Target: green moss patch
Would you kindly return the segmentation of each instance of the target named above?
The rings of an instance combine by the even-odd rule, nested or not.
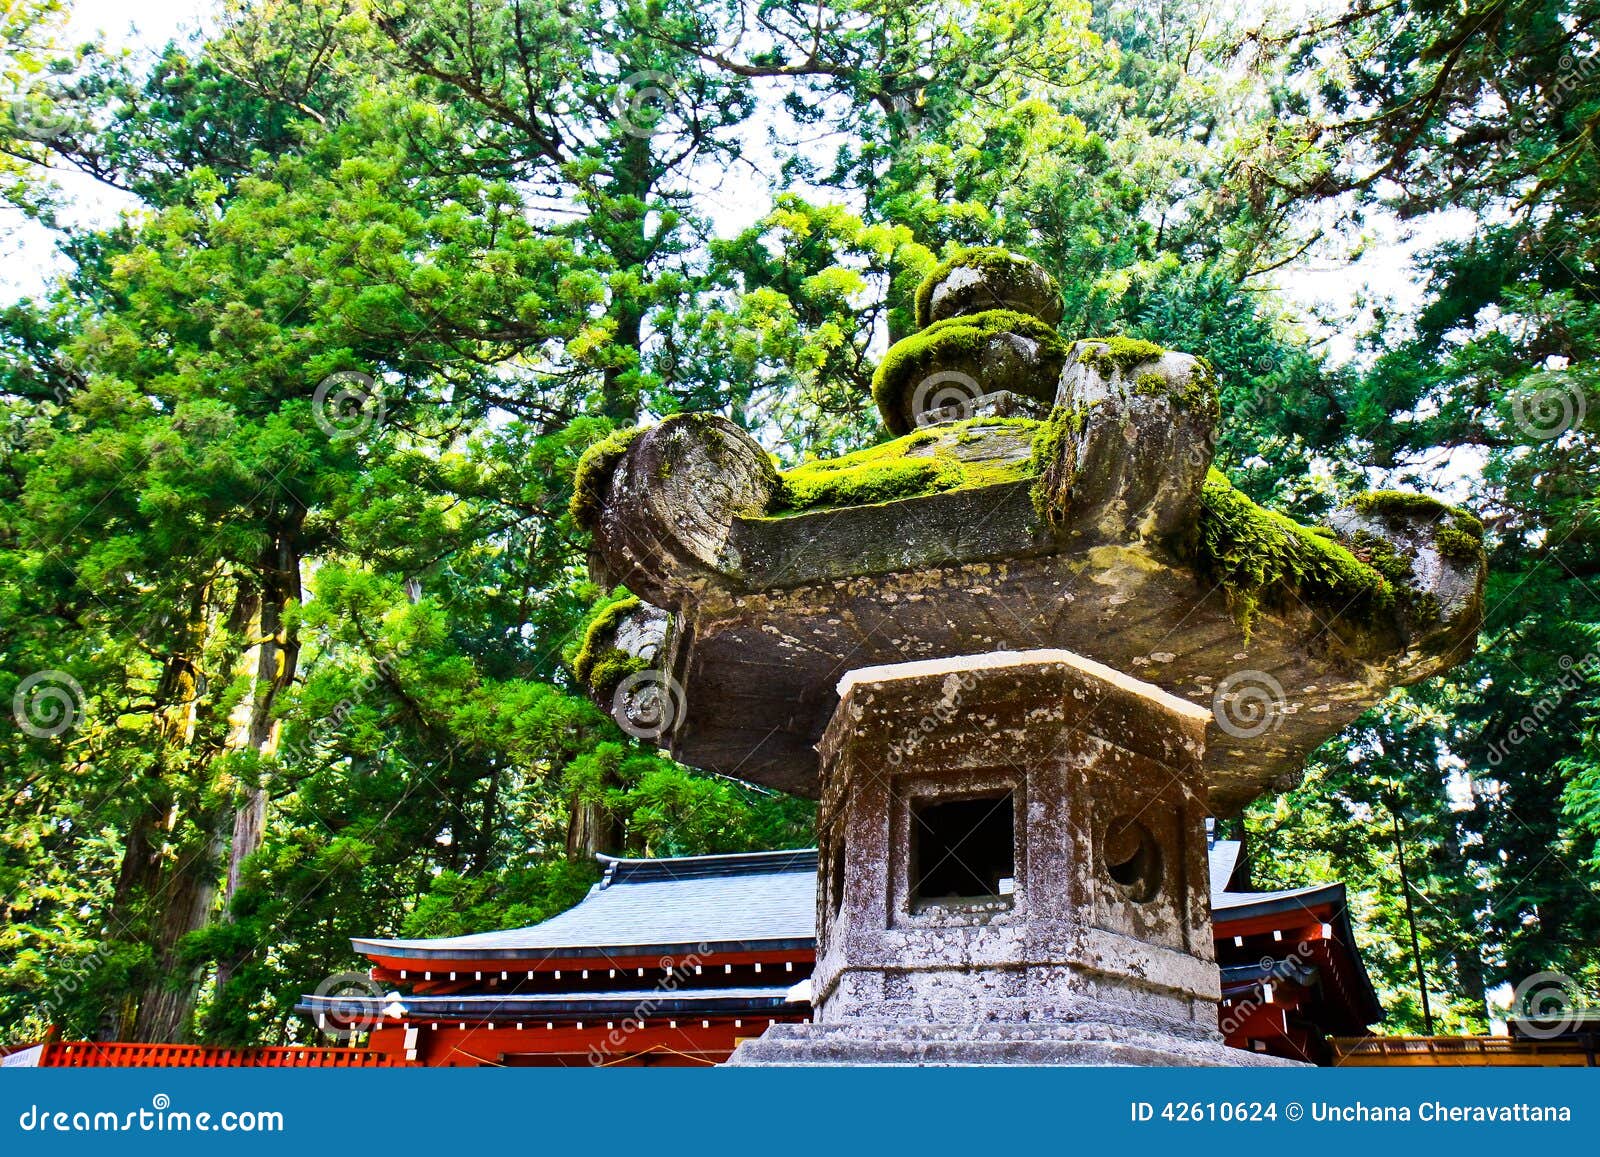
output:
[[[873,377],[872,394],[881,412],[894,428],[890,416],[900,412],[906,390],[934,373],[977,356],[995,335],[1013,333],[1038,343],[1040,363],[1036,380],[1052,394],[1069,347],[1052,328],[1034,317],[1011,310],[992,310],[942,320],[896,343],[887,352]],[[1008,389],[1023,383],[1007,383]],[[905,420],[916,417],[906,413]]]
[[[1036,478],[1031,494],[1035,510],[1042,519],[1057,525],[1064,523],[1071,504],[1071,491],[1076,478],[1076,465],[1070,439],[1081,433],[1092,405],[1070,407],[1056,406],[1035,435],[1030,452],[1030,471]]]
[[[1378,627],[1393,616],[1397,603],[1394,585],[1388,577],[1343,546],[1278,513],[1261,508],[1233,486],[1223,474],[1213,468],[1203,486],[1196,563],[1203,576],[1225,587],[1236,619],[1248,638],[1251,622],[1261,605],[1293,606],[1297,600],[1312,601],[1332,610],[1341,620],[1365,627]]]
[[[1437,621],[1440,616],[1438,601],[1434,595],[1420,591],[1415,586],[1414,555],[1377,535],[1361,530],[1350,536],[1350,549],[1356,557],[1374,568],[1391,584],[1397,599],[1408,611],[1413,621],[1422,624]]]
[[[952,447],[969,443],[972,426],[1011,426],[1028,432],[1038,428],[1041,422],[1021,418],[979,418],[914,432],[896,440],[829,460],[808,463],[779,474],[779,485],[769,512],[777,516],[839,507],[860,506],[1020,480],[1031,474],[1028,459],[1005,462],[964,460],[952,451]],[[912,452],[933,446],[925,454]]]
[[[638,436],[648,427],[640,426],[615,431],[586,449],[580,458],[575,470],[572,495],[569,504],[569,511],[573,520],[580,528],[592,531],[604,503],[606,488],[617,463]]]
[[[1163,357],[1167,351],[1155,342],[1122,336],[1114,336],[1107,338],[1085,339],[1074,343],[1074,348],[1080,361],[1108,377],[1115,371],[1128,372],[1140,365]],[[1157,375],[1141,375],[1136,384],[1136,390],[1146,376],[1155,377],[1162,382],[1162,391],[1166,389],[1164,380]]]
[[[572,668],[577,681],[599,700],[609,697],[621,681],[629,675],[650,666],[648,661],[623,651],[613,645],[618,622],[642,605],[641,600],[621,585],[593,607],[583,629],[581,646],[572,660]]]

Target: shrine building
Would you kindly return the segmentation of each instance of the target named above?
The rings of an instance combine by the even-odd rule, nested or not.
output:
[[[578,906],[532,927],[437,939],[353,939],[353,946],[372,962],[371,992],[305,996],[299,1008],[328,1032],[368,1031],[367,1048],[395,1063],[434,1066],[710,1065],[724,1062],[739,1043],[773,1025],[810,1019],[809,978],[816,958],[817,852],[803,850],[659,859],[601,858],[603,877]],[[1333,1061],[1330,1037],[1362,1036],[1383,1016],[1356,946],[1341,883],[1272,893],[1243,891],[1239,842],[1216,840],[1209,847],[1211,904],[1222,993],[1219,1020],[1227,1045],[1321,1065]]]

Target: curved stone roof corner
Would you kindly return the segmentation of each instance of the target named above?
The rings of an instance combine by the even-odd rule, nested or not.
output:
[[[1446,669],[1470,652],[1479,624],[1485,568],[1480,526],[1470,515],[1419,495],[1365,495],[1323,528],[1305,527],[1255,505],[1210,466],[1220,412],[1215,371],[1203,358],[1120,336],[1065,343],[1047,322],[1054,283],[992,253],[936,270],[919,314],[927,328],[889,350],[873,389],[894,441],[781,473],[752,437],[716,414],[683,414],[601,444],[581,465],[574,510],[595,538],[590,567],[601,582],[622,585],[643,601],[599,628],[588,644],[620,654],[627,679],[588,684],[605,707],[653,719],[643,731],[688,764],[802,794],[816,793],[816,743],[837,701],[836,682],[857,667],[959,655],[1060,648],[1133,675],[1214,712],[1206,759],[1214,809],[1225,815],[1262,792],[1297,783],[1306,754],[1388,691]]]

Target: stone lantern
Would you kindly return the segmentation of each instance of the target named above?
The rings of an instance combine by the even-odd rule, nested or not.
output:
[[[776,1026],[735,1053],[735,1064],[884,1063],[1276,1064],[1219,1043],[1204,822],[1297,782],[1305,755],[1394,686],[1429,677],[1463,658],[1477,636],[1484,568],[1480,525],[1468,514],[1416,494],[1369,493],[1316,529],[1259,508],[1210,467],[1218,412],[1216,375],[1205,360],[1121,336],[1068,343],[1056,335],[1060,296],[1045,271],[1013,253],[977,249],[939,266],[917,294],[918,332],[888,350],[873,392],[893,442],[780,473],[751,437],[720,417],[692,413],[606,440],[581,464],[573,509],[594,535],[593,573],[632,592],[595,615],[577,664],[580,677],[626,728],[688,764],[819,799],[818,963],[813,978],[814,1024]]]

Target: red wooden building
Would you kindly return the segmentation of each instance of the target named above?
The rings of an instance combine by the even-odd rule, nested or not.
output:
[[[429,940],[354,939],[353,945],[373,962],[369,992],[305,997],[299,1008],[326,1029],[369,1031],[368,1047],[395,1063],[437,1066],[702,1065],[722,1062],[742,1038],[759,1035],[771,1022],[804,1020],[810,1013],[807,982],[815,957],[816,852],[804,850],[652,860],[602,858],[604,876],[580,905],[529,928]],[[1224,996],[1220,1022],[1229,1044],[1320,1063],[1331,1060],[1328,1037],[1360,1035],[1382,1015],[1355,947],[1342,884],[1266,894],[1237,891],[1239,844],[1220,840],[1211,847],[1214,925]]]

